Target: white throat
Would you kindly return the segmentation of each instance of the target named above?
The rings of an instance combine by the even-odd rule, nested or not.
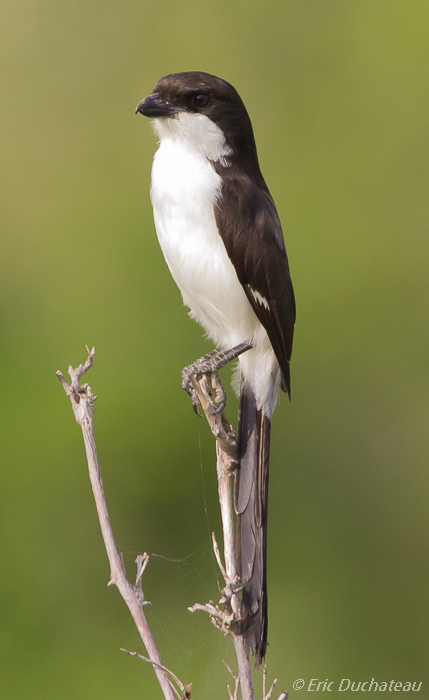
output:
[[[205,115],[191,113],[181,112],[174,118],[168,118],[154,119],[153,126],[156,133],[160,138],[161,142],[171,139],[180,141],[189,151],[202,156],[213,162],[222,161],[231,154],[231,149],[227,146],[224,135],[221,129]]]

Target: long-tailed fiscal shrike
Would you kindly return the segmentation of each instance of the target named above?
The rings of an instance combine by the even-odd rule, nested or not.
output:
[[[214,370],[239,355],[240,401],[238,436],[238,461],[235,476],[235,508],[237,516],[237,563],[242,586],[243,635],[248,654],[254,653],[257,666],[265,656],[267,643],[267,502],[271,419],[280,388],[290,395],[290,364],[295,318],[295,301],[281,226],[275,205],[260,170],[251,122],[243,102],[235,89],[224,80],[204,72],[187,72],[169,75],[159,80],[152,93],[138,104],[136,111],[152,119],[159,142],[152,169],[151,197],[157,235],[167,264],[192,318],[200,323],[219,350],[205,357],[206,363],[190,365],[192,371]],[[184,385],[196,403],[196,397],[185,371]]]

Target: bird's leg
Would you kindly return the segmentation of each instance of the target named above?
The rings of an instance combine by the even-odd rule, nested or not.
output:
[[[208,398],[211,413],[216,414],[224,411],[226,400],[226,394],[218,374],[220,369],[240,355],[254,346],[248,342],[244,342],[230,349],[216,349],[200,358],[182,370],[182,388],[188,393],[191,398],[193,408],[198,416],[197,408],[199,404],[198,397],[192,383],[192,376],[197,378],[205,373],[211,375],[211,392],[213,400]]]

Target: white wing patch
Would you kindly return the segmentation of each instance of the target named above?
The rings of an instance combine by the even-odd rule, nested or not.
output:
[[[267,301],[258,291],[254,290],[250,287],[249,288],[249,289],[254,299],[262,306],[268,310],[270,309],[269,305]]]

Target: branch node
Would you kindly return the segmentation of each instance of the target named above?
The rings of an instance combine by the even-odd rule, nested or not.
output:
[[[136,582],[133,588],[134,592],[139,603],[141,607],[148,605],[151,605],[151,602],[146,600],[145,597],[142,586],[142,578],[149,561],[149,556],[146,552],[142,555],[138,555],[135,561],[137,567],[136,578]]]
[[[135,561],[137,567],[136,582],[135,586],[142,586],[142,578],[145,570],[149,562],[149,556],[145,551],[142,555],[138,555]]]
[[[268,693],[266,691],[267,668],[267,664],[264,664],[263,673],[263,700],[270,700],[270,699],[278,681],[278,678],[274,679]]]
[[[81,427],[86,423],[88,426],[91,421],[94,408],[94,404],[97,398],[93,393],[89,384],[80,385],[80,378],[93,366],[93,358],[95,354],[95,346],[90,350],[86,345],[88,356],[84,364],[81,364],[75,369],[69,364],[68,371],[70,378],[70,383],[68,383],[61,371],[57,370],[56,375],[61,383],[65,392],[70,399],[76,420]]]
[[[151,659],[134,652],[121,648],[120,651],[124,652],[133,657],[139,658],[145,662],[153,665],[161,669],[165,672],[170,675],[183,694],[181,697],[173,685],[169,680],[171,686],[179,700],[187,700],[191,698],[192,683],[185,685],[179,679],[173,672],[163,665]]]
[[[231,675],[233,679],[235,684],[234,693],[231,693],[231,691],[229,685],[227,685],[227,688],[230,700],[238,700],[238,693],[240,682],[240,680],[239,675],[234,673],[228,663],[224,660],[223,661],[223,662],[226,667]]]

